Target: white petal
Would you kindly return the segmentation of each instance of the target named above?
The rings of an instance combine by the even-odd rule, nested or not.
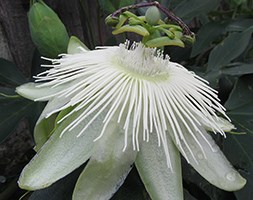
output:
[[[94,152],[91,157],[87,165],[84,170],[79,177],[74,190],[73,196],[73,200],[85,200],[83,199],[92,200],[109,200],[122,184],[130,170],[135,160],[137,152],[129,148],[123,152],[124,142],[124,134],[118,124],[112,121],[107,127],[105,132],[102,138],[95,144]]]
[[[67,175],[86,161],[88,160],[91,155],[94,144],[93,140],[98,136],[103,126],[102,122],[105,115],[103,112],[89,127],[80,137],[77,137],[78,134],[82,129],[90,120],[91,118],[87,118],[74,129],[67,132],[60,138],[60,135],[65,127],[67,126],[77,117],[84,111],[81,110],[70,116],[64,121],[63,121],[50,138],[41,149],[23,170],[19,179],[19,186],[24,189],[31,190],[35,190],[47,187],[61,178]]]
[[[169,135],[167,138],[169,155],[171,160],[172,169],[169,169],[167,163],[166,158],[163,147],[158,147],[157,137],[156,134],[150,134],[150,142],[143,142],[140,149],[141,149],[137,157],[136,163],[135,163],[140,176],[148,192],[152,199],[159,200],[171,199],[172,200],[183,200],[183,188],[182,183],[181,164],[180,157],[179,153],[177,149],[174,145]]]
[[[80,41],[77,37],[73,36],[71,36],[69,42],[67,50],[68,53],[71,54],[82,53],[88,51],[89,51],[88,47]]]
[[[205,131],[203,127],[199,127],[202,133],[197,133],[195,134],[198,141],[201,145],[202,149],[200,147],[196,142],[194,138],[186,130],[182,130],[186,132],[184,132],[185,139],[189,145],[196,159],[193,158],[188,149],[185,145],[181,145],[188,158],[190,163],[198,173],[202,176],[208,181],[215,186],[227,191],[235,191],[240,189],[246,184],[246,180],[242,177],[240,175],[232,166],[226,158],[220,149],[216,144],[210,135]],[[178,146],[179,150],[183,150]]]
[[[50,98],[51,100],[50,96],[53,95],[59,92],[68,86],[69,85],[62,85],[57,87],[51,88],[53,87],[41,87],[39,86],[43,84],[38,83],[34,83],[30,82],[22,85],[16,88],[16,92],[22,96],[31,100],[35,100],[41,98],[43,98],[43,101],[48,101]],[[48,98],[45,98],[44,99],[45,96],[49,96]]]
[[[236,128],[235,127],[230,121],[229,121],[221,117],[217,117],[219,118],[213,118],[213,119],[215,122],[223,131],[228,132]],[[209,131],[212,131],[212,128],[209,126],[205,124],[204,125],[205,129]]]

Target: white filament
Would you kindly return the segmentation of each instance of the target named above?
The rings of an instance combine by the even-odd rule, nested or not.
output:
[[[158,144],[163,146],[167,160],[168,167],[172,168],[166,138],[169,131],[188,162],[189,160],[185,151],[187,149],[196,162],[198,162],[191,148],[186,139],[185,134],[190,134],[205,156],[203,149],[195,134],[200,134],[211,148],[213,147],[206,139],[203,133],[198,127],[203,126],[210,127],[210,129],[223,135],[226,135],[219,124],[219,118],[215,113],[219,113],[228,118],[225,113],[225,109],[221,106],[215,90],[209,87],[204,80],[177,63],[170,62],[168,56],[164,57],[162,52],[160,52],[155,49],[146,48],[140,44],[133,44],[131,47],[128,42],[126,44],[122,44],[118,47],[99,48],[93,51],[86,51],[82,53],[71,55],[65,54],[59,59],[51,59],[43,58],[52,62],[52,66],[44,65],[51,68],[35,77],[37,82],[42,82],[39,87],[57,87],[71,82],[75,83],[70,87],[66,88],[57,93],[35,100],[43,100],[49,97],[58,98],[70,98],[69,102],[60,108],[48,113],[48,116],[72,106],[76,107],[57,123],[60,123],[77,111],[83,109],[83,113],[74,120],[62,131],[61,135],[65,134],[69,131],[74,129],[86,118],[91,115],[94,117],[86,125],[77,136],[82,135],[91,123],[107,108],[108,112],[103,122],[104,126],[97,140],[103,136],[107,126],[113,118],[116,118],[118,123],[122,124],[125,135],[125,145],[123,151],[127,148],[127,138],[130,133],[134,150],[140,150],[140,138],[148,142],[150,134],[157,134]]]

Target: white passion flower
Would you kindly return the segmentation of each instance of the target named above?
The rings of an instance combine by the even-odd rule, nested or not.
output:
[[[46,59],[52,62],[52,65],[43,65],[49,69],[35,77],[37,83],[29,83],[17,88],[18,93],[35,101],[49,101],[48,106],[51,102],[50,110],[46,108],[41,117],[46,118],[70,108],[56,123],[60,124],[71,118],[70,122],[61,129],[57,140],[60,140],[77,128],[76,135],[66,136],[66,137],[85,138],[90,127],[100,121],[99,133],[93,139],[94,144],[98,146],[101,139],[109,137],[108,129],[113,125],[118,126],[120,131],[111,134],[111,138],[116,137],[120,134],[123,141],[120,146],[121,152],[130,151],[137,153],[135,164],[146,187],[152,198],[157,199],[168,199],[168,192],[173,193],[181,188],[181,181],[176,181],[172,189],[161,189],[167,186],[166,182],[172,182],[168,185],[173,185],[171,177],[179,175],[181,168],[177,165],[179,157],[177,148],[187,161],[207,180],[218,187],[227,190],[237,190],[243,187],[246,181],[231,166],[206,130],[226,136],[224,132],[234,128],[226,114],[224,108],[219,102],[216,91],[210,87],[206,81],[177,63],[170,61],[169,56],[164,56],[162,52],[156,49],[146,47],[140,43],[131,44],[127,42],[118,46],[108,47],[98,47],[94,50],[89,51],[81,48],[81,52],[74,54],[62,54],[60,59]],[[20,186],[29,189],[37,189],[51,184],[50,181],[37,186],[31,186],[36,181],[31,181],[27,174],[32,173],[28,166],[23,172],[20,179]],[[182,199],[179,193],[171,199]],[[44,150],[43,146],[40,153],[32,162],[37,159]],[[50,139],[44,146],[50,143]]]

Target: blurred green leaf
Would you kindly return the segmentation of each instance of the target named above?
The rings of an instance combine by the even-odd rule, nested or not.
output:
[[[159,3],[166,7],[168,7],[172,4],[175,5],[173,4],[178,4],[178,2],[182,1],[180,0],[158,0]]]
[[[118,2],[120,1],[112,0],[100,0],[98,1],[100,6],[102,9],[103,10],[109,14],[110,14],[115,11],[117,10],[115,9],[117,9],[119,5]]]
[[[26,80],[24,76],[22,74],[18,69],[15,64],[9,61],[2,58],[0,58],[0,82],[5,84],[12,85],[16,86],[22,84],[26,82]]]
[[[228,111],[228,114],[231,118],[233,122],[236,126],[239,131],[241,131],[253,134],[253,101],[251,100],[250,102],[237,108],[230,111]]]
[[[196,41],[193,46],[191,54],[191,57],[193,57],[199,54],[199,53],[203,53],[204,51],[208,49],[212,42],[216,40],[224,30],[225,28],[225,24],[215,22],[211,22],[202,26],[196,35]]]
[[[1,87],[0,85],[0,102],[1,104],[1,100],[7,100],[6,96],[4,95],[9,95],[11,96],[14,95],[12,96],[16,95],[15,90],[15,89],[7,87]]]
[[[229,159],[239,170],[243,176],[247,179],[247,183],[245,187],[241,190],[235,193],[238,200],[252,200],[253,196],[253,190],[252,192],[253,184],[253,144],[253,85],[252,78],[253,80],[253,75],[249,75],[240,77],[233,89],[229,98],[225,105],[228,110],[228,114],[239,131],[245,132],[248,134],[240,135],[228,135],[228,139],[225,140],[224,145],[224,151]]]
[[[135,0],[98,0],[99,4],[102,9],[103,10],[108,14],[110,14],[117,10],[118,9],[125,6],[130,5],[135,3]]]
[[[36,144],[35,149],[37,152],[40,149],[49,138],[55,126],[55,123],[56,115],[51,115],[50,117],[41,119],[36,125],[34,131],[34,139]]]
[[[200,14],[205,14],[212,10],[214,10],[218,7],[219,3],[219,0],[183,0],[174,10],[177,15],[184,20],[189,21],[193,18],[202,15]]]
[[[18,123],[22,118],[27,117],[30,122],[31,127],[33,127],[38,117],[38,113],[40,113],[40,105],[41,104],[21,98],[17,98],[19,99],[11,99],[1,100],[0,105],[0,111],[1,109],[0,116],[0,142],[1,142],[14,130]]]
[[[121,1],[118,0],[117,1],[118,3],[119,1],[119,8],[126,6],[131,5],[135,3],[135,0],[119,0]],[[116,1],[116,0],[113,0],[115,1]]]
[[[253,63],[238,63],[232,66],[227,66],[227,67],[222,69],[222,73],[228,75],[239,76],[249,74],[253,74]]]
[[[251,35],[253,31],[253,27],[251,27],[240,33],[232,33],[226,38],[218,45],[212,50],[209,56],[207,71],[216,71],[218,70],[225,65],[229,63],[240,55],[241,55],[248,45],[250,38],[251,40]]]
[[[52,101],[50,102],[48,102],[36,123],[34,130],[34,136],[35,146],[34,148],[36,152],[38,152],[40,148],[44,145],[47,140],[49,139],[53,132],[55,130],[61,125],[57,123],[60,119],[61,119],[73,109],[73,107],[66,108],[66,109],[62,111],[57,114],[54,114],[47,118],[46,117],[46,113],[49,112],[50,112]]]
[[[187,200],[198,200],[192,196],[187,190],[184,190],[184,199]]]
[[[143,185],[141,180],[135,167],[133,167],[122,186],[119,189],[111,199],[112,200],[151,200]]]
[[[235,85],[229,97],[229,98],[225,104],[225,106],[228,110],[229,113],[235,113],[236,109],[238,109],[242,108],[247,105],[252,105],[252,106],[253,109],[253,104],[252,104],[253,100],[253,77],[252,75],[248,75],[240,78],[239,79]],[[253,110],[252,111],[252,116],[253,114]]]
[[[252,200],[253,198],[253,189],[252,191],[253,185],[253,153],[252,155],[253,149],[253,144],[252,146],[253,137],[252,133],[248,133],[250,134],[242,135],[230,135],[230,133],[225,141],[224,139],[224,152],[226,156],[236,168],[237,168],[241,175],[247,179],[247,182],[244,188],[238,191],[234,192],[235,196],[236,196],[237,200]]]
[[[33,54],[32,61],[31,73],[32,75],[36,75],[46,70],[48,68],[42,67],[40,66],[43,64],[50,64],[50,62],[45,60],[43,60],[41,59],[41,55],[38,49],[36,48]]]
[[[239,6],[240,5],[248,1],[246,0],[232,0],[233,3]]]
[[[226,31],[231,31],[229,32],[236,31],[243,31],[250,27],[250,25],[251,27],[253,23],[253,19],[249,18],[238,18],[240,19],[231,20],[229,24],[226,28]]]

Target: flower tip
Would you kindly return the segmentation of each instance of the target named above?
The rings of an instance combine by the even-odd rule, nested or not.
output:
[[[223,189],[227,191],[237,191],[241,189],[246,185],[247,181],[246,179],[241,176],[238,172],[234,173],[230,173],[226,174],[226,179],[231,183],[229,184],[224,184],[222,189]]]
[[[71,36],[69,41],[67,50],[68,54],[73,54],[82,53],[90,50],[89,49],[89,48],[76,37],[75,36]]]
[[[18,181],[17,182],[19,187],[22,189],[30,191],[33,191],[45,188],[51,185],[50,183],[42,184],[37,184],[38,180],[33,176],[32,175],[27,173],[23,170],[23,171],[20,176]]]
[[[30,94],[30,90],[29,89],[32,84],[33,86],[33,83],[28,83],[26,84],[21,85],[17,87],[16,86],[15,92],[20,95],[31,100],[35,100],[28,94]]]
[[[37,83],[29,82],[30,83],[26,83],[17,87],[16,88],[15,92],[20,95],[26,98],[31,100],[36,101],[36,99],[37,99],[45,95],[46,91],[45,90],[41,91],[37,89],[37,85],[38,85]]]

